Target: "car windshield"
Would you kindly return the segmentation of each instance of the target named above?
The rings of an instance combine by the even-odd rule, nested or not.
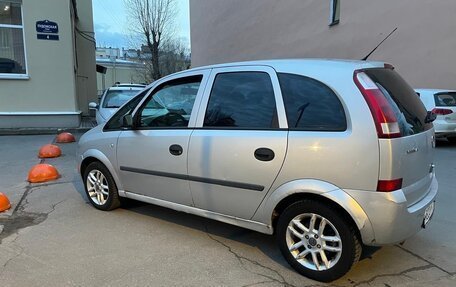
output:
[[[121,106],[139,92],[139,90],[109,90],[105,96],[102,107],[105,108],[118,108]]]

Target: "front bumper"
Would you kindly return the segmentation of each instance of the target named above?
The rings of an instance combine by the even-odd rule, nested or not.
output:
[[[436,198],[438,188],[438,184],[434,175],[428,191],[425,197],[409,207],[406,198],[402,190],[398,190],[390,193],[375,192],[371,192],[355,190],[344,190],[358,202],[368,217],[371,223],[374,235],[374,240],[368,242],[362,241],[367,245],[383,245],[401,242],[415,234],[423,228],[424,213],[426,209]]]

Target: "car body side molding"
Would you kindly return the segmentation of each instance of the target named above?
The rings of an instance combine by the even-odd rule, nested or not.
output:
[[[187,175],[164,172],[135,168],[130,167],[120,166],[120,170],[123,171],[138,173],[157,176],[166,177],[177,179],[193,181],[211,184],[216,185],[231,187],[244,189],[258,191],[262,191],[266,188],[264,186],[247,183],[238,182],[216,179],[206,178]]]

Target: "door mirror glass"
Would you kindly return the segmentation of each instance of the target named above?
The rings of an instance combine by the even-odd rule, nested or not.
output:
[[[94,110],[94,109],[98,109],[98,104],[94,102],[90,102],[89,105],[89,109]]]

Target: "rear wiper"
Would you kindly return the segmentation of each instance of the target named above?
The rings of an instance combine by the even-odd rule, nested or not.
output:
[[[431,111],[428,111],[424,121],[426,122],[424,123],[432,123],[436,118],[436,114]]]

